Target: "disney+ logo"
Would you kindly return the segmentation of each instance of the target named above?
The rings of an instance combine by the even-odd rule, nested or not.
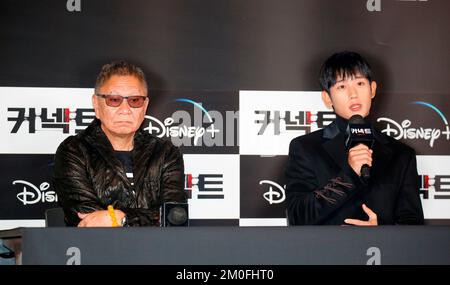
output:
[[[285,193],[285,186],[283,187],[281,186],[277,183],[270,180],[262,180],[258,183],[261,185],[265,185],[263,184],[269,185],[269,187],[268,191],[263,194],[263,197],[270,205],[282,203],[285,199],[286,198]]]
[[[41,183],[38,187],[31,183],[27,181],[23,180],[16,180],[11,183],[14,185],[23,186],[22,191],[16,195],[17,199],[23,203],[23,205],[29,205],[39,203],[39,202],[44,203],[48,202],[49,203],[57,202],[58,200],[57,196],[55,191],[47,191],[50,187],[50,183],[46,182]]]

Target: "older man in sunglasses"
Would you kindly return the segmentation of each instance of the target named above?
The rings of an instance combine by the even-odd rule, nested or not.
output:
[[[158,226],[160,222],[160,206],[166,202],[186,202],[186,195],[184,189],[184,168],[182,154],[168,141],[164,141],[145,132],[141,127],[149,102],[146,80],[142,69],[124,61],[117,61],[103,66],[98,76],[92,101],[96,117],[88,128],[75,136],[71,136],[61,143],[56,153],[53,183],[61,205],[64,209],[66,224],[70,226],[88,227],[135,226]]]

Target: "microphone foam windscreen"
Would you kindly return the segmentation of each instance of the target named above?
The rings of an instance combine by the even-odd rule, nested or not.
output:
[[[356,114],[354,115],[349,119],[349,123],[352,124],[363,124],[365,123],[364,118],[360,115]]]

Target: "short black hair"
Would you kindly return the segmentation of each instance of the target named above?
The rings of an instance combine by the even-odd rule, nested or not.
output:
[[[366,78],[372,83],[373,77],[371,68],[368,62],[359,54],[355,52],[347,51],[342,51],[344,52],[339,52],[332,55],[325,61],[321,68],[319,76],[319,80],[322,90],[327,91],[329,95],[331,87],[335,85],[338,77],[345,78],[354,76],[358,73]]]
[[[119,61],[114,61],[106,64],[102,66],[101,70],[97,77],[95,87],[95,93],[99,92],[99,90],[111,77],[115,75],[122,76],[134,76],[142,83],[146,93],[148,88],[146,79],[143,70],[139,67],[135,65],[128,62],[121,60],[117,60]]]

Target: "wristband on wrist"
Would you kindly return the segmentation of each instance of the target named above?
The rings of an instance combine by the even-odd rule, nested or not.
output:
[[[117,220],[114,210],[113,206],[112,205],[108,205],[107,209],[112,221],[112,227],[117,227],[119,226]]]

